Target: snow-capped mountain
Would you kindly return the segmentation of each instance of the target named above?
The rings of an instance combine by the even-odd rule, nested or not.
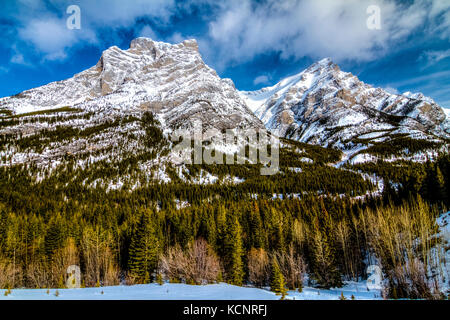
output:
[[[246,100],[248,106],[263,122],[269,130],[281,136],[292,138],[304,142],[342,148],[342,144],[355,137],[375,132],[408,133],[412,138],[449,137],[450,131],[449,123],[443,110],[430,98],[425,97],[421,94],[406,93],[402,95],[391,94],[380,88],[375,88],[362,82],[355,76],[342,70],[328,58],[320,61],[298,74],[285,79],[273,86],[252,92],[241,92],[241,96]]]
[[[148,38],[138,38],[132,41],[128,50],[122,50],[115,46],[105,50],[97,64],[69,79],[52,83],[38,88],[25,91],[15,96],[0,99],[0,109],[10,110],[15,114],[68,106],[99,112],[107,110],[139,111],[148,110],[158,115],[165,128],[173,128],[187,125],[195,119],[201,120],[206,126],[213,126],[218,129],[242,127],[263,127],[259,120],[250,112],[236,90],[231,79],[221,79],[216,72],[204,63],[195,40],[188,40],[174,45],[154,41]]]
[[[176,170],[180,179],[184,179],[182,172],[186,167],[172,165],[180,163],[179,154],[172,149],[175,142],[170,141],[170,133],[177,129],[192,129],[201,123],[204,131],[211,128],[221,131],[228,129],[243,129],[266,130],[263,124],[248,108],[230,79],[221,79],[216,72],[204,63],[195,40],[187,40],[177,44],[157,42],[147,38],[137,38],[131,42],[129,49],[123,50],[115,46],[105,50],[96,65],[66,80],[55,82],[8,97],[0,98],[0,167],[21,164],[30,164],[52,170],[63,166],[69,161],[73,161],[75,167],[86,169],[104,166],[120,172],[120,181],[97,180],[85,183],[95,186],[99,184],[113,188],[124,184],[137,185],[149,180],[170,181],[167,171]],[[240,147],[240,140],[232,146],[211,136],[213,144],[204,147],[211,149],[215,146],[227,154],[235,153]],[[144,125],[144,116],[148,110],[156,119]],[[158,144],[147,142],[155,137],[164,143]],[[190,155],[190,150],[186,147],[186,153]],[[157,130],[163,131],[161,137]]]
[[[13,96],[0,99],[0,165],[34,163],[53,168],[69,156],[77,160],[77,166],[85,167],[98,162],[115,163],[119,168],[121,160],[133,157],[129,162],[137,165],[141,171],[157,170],[159,180],[167,180],[166,167],[170,167],[176,157],[167,150],[157,155],[144,144],[146,132],[142,125],[142,117],[145,111],[150,111],[155,115],[165,135],[178,128],[191,129],[199,119],[205,129],[267,129],[276,135],[314,144],[335,147],[352,154],[369,147],[372,142],[388,141],[395,134],[408,135],[412,138],[439,141],[450,138],[449,120],[439,106],[431,99],[419,94],[394,95],[363,83],[350,73],[343,72],[329,59],[324,59],[297,75],[285,79],[274,86],[253,92],[238,92],[230,79],[221,79],[216,72],[204,63],[195,40],[187,40],[177,44],[159,42],[146,38],[137,38],[131,42],[129,49],[123,50],[115,46],[105,50],[96,65],[66,80],[54,82]],[[223,153],[234,153],[242,146],[239,142],[235,145],[215,144]],[[343,161],[350,159],[349,155]]]

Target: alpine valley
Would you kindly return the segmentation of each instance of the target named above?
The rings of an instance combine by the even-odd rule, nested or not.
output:
[[[378,265],[382,272],[378,290],[384,298],[415,298],[438,299],[448,297],[450,273],[447,266],[450,254],[447,209],[450,197],[450,119],[434,100],[419,93],[392,94],[364,83],[328,59],[321,60],[300,73],[285,79],[275,85],[252,92],[237,91],[231,79],[223,79],[203,62],[195,39],[172,44],[137,37],[125,51],[115,46],[105,50],[96,65],[67,79],[0,99],[0,285],[8,296],[14,288],[70,288],[72,279],[65,271],[69,265],[80,265],[82,285],[87,287],[158,282],[201,284],[224,282],[231,284],[267,288],[284,298],[288,291],[311,287],[324,289],[339,288],[351,281],[361,283],[374,274],[367,274],[367,266]],[[239,137],[232,143],[211,137],[201,145],[202,151],[221,152],[231,156],[243,149],[245,164],[180,164],[170,135],[177,130],[194,130],[199,122],[201,131],[254,130],[280,139],[279,169],[274,175],[260,175],[263,164],[253,161],[244,138]]]

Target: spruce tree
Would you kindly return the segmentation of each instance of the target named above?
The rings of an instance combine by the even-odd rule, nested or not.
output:
[[[218,252],[220,256],[223,256],[225,252],[225,245],[227,232],[226,227],[226,213],[225,209],[221,204],[217,210],[216,219],[216,244],[215,248],[217,252]]]
[[[271,267],[271,281],[270,283],[271,287],[271,291],[275,292],[277,295],[281,295],[283,300],[287,292],[286,287],[286,283],[284,277],[281,272],[279,265],[275,257],[272,258]]]
[[[332,287],[339,287],[342,285],[340,273],[336,265],[336,260],[326,232],[320,227],[317,219],[314,220],[314,231],[313,242],[311,247],[313,251],[313,272],[314,276],[317,281],[319,286],[328,289]]]
[[[243,253],[242,228],[236,216],[234,219],[229,219],[228,232],[226,240],[226,261],[225,261],[228,266],[228,279],[231,284],[242,286],[243,282],[244,274],[242,255],[243,257]]]
[[[149,213],[144,213],[141,217],[140,221],[132,237],[129,253],[129,266],[130,274],[134,277],[136,282],[141,283],[149,283],[151,280],[151,274],[157,268],[159,249],[159,242],[152,222]]]
[[[63,232],[62,227],[60,223],[61,219],[60,215],[59,215],[50,222],[50,226],[45,236],[44,242],[45,252],[48,258],[51,260],[53,255],[56,250],[62,247],[63,243]]]

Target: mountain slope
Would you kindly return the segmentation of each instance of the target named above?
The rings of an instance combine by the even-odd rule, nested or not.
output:
[[[84,110],[91,110],[97,112],[109,109],[128,111],[150,110],[159,115],[162,122],[172,128],[185,124],[186,120],[200,119],[208,125],[215,125],[218,129],[252,125],[257,127],[261,124],[249,111],[237,93],[231,80],[219,78],[215,71],[207,66],[202,59],[195,40],[187,40],[179,44],[172,45],[167,43],[157,42],[147,38],[138,38],[132,41],[127,51],[114,46],[104,51],[97,65],[66,80],[55,82],[38,88],[25,91],[15,96],[0,99],[0,109],[9,110],[14,114],[67,106],[75,106]]]
[[[450,138],[450,128],[444,112],[433,100],[420,94],[411,94],[399,95],[391,94],[380,88],[374,88],[362,82],[354,75],[341,71],[338,66],[329,59],[325,59],[314,64],[304,71],[298,74],[283,80],[274,86],[251,92],[241,92],[241,96],[245,99],[248,106],[263,122],[267,128],[276,134],[303,142],[336,147],[343,150],[350,149],[365,148],[350,143],[359,137],[366,139],[382,139],[387,140],[386,136],[405,135],[415,139],[429,139],[438,141],[442,138]]]
[[[86,167],[90,164],[120,162],[132,163],[142,171],[153,169],[160,180],[169,179],[164,171],[171,159],[169,133],[178,128],[191,129],[200,121],[204,130],[213,128],[218,130],[248,128],[265,130],[263,125],[246,106],[231,80],[221,78],[203,62],[195,40],[189,40],[173,45],[144,38],[138,38],[132,41],[128,50],[112,47],[104,51],[97,64],[69,79],[52,83],[41,87],[25,91],[17,95],[0,99],[0,157],[2,165],[9,165],[30,163],[53,168],[69,157],[77,160],[76,166]],[[145,122],[142,116],[148,111],[156,117]]]

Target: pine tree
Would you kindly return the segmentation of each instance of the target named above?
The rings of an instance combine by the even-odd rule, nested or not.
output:
[[[271,280],[270,284],[271,288],[271,291],[275,292],[277,295],[281,295],[283,300],[287,293],[285,280],[282,274],[278,263],[275,257],[272,258],[271,269]]]
[[[144,213],[141,217],[140,221],[132,237],[129,253],[129,267],[130,273],[138,283],[149,283],[151,280],[151,274],[156,269],[158,261],[159,243],[149,213]]]

